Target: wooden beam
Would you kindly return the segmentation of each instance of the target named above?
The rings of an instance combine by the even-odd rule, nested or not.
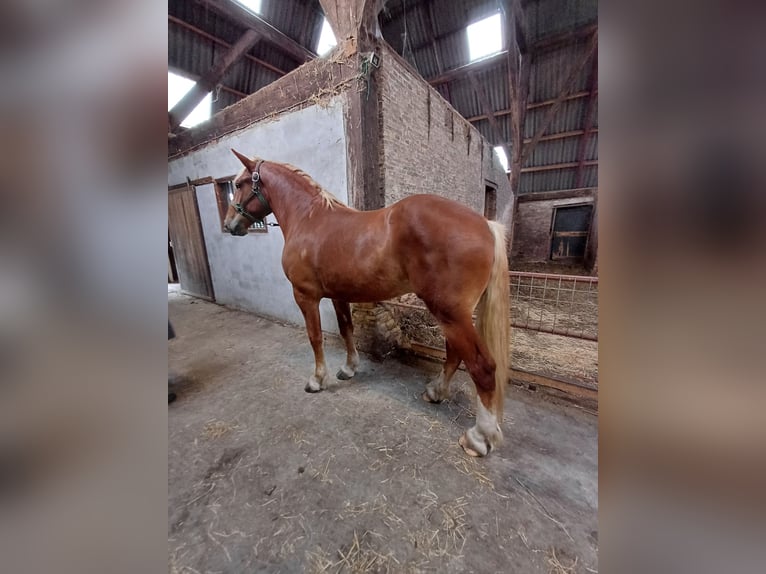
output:
[[[483,85],[478,80],[475,74],[471,73],[468,77],[481,106],[488,118],[494,141],[493,145],[497,146],[501,146],[509,161],[511,157],[509,150],[502,131],[493,113]]]
[[[303,63],[315,58],[316,54],[286,35],[245,7],[230,0],[196,0],[196,2],[205,8],[209,9],[230,21],[231,23],[253,29],[266,41],[278,48],[278,49],[298,62]]]
[[[507,60],[507,52],[506,50],[480,60],[449,70],[437,76],[427,79],[430,84],[434,86],[463,77],[470,73],[473,73],[492,68],[501,64]]]
[[[176,104],[169,113],[171,130],[175,130],[206,96],[221,80],[226,73],[259,39],[259,34],[252,29],[248,29],[230,49],[214,64]]]
[[[546,100],[529,104],[527,109],[537,109],[535,108],[550,106],[556,103],[557,97],[552,99]],[[568,95],[564,97],[564,101],[579,99],[589,96],[591,92],[585,91],[580,91]]]
[[[524,203],[528,202],[556,200],[575,198],[580,198],[595,197],[598,188],[580,188],[578,189],[571,189],[542,192],[530,192],[520,195],[518,199],[519,203]]]
[[[590,24],[561,33],[547,36],[539,39],[532,43],[530,48],[533,52],[538,53],[562,47],[575,42],[588,38],[597,32],[598,24]]]
[[[525,54],[529,51],[528,32],[526,18],[520,0],[510,0],[516,43],[521,54]]]
[[[592,94],[589,98],[586,112],[583,123],[583,133],[578,145],[578,166],[575,181],[575,187],[582,187],[585,173],[584,167],[585,157],[595,115],[597,101],[596,90],[598,82],[598,53],[596,49],[593,55],[591,73],[589,84],[589,90]]]
[[[222,40],[207,32],[171,15],[168,15],[168,21],[190,31],[201,37],[205,38],[216,44],[220,45],[227,48],[231,48],[231,44]],[[245,58],[283,77],[287,72],[263,60],[246,53]]]
[[[580,162],[566,162],[562,163],[528,167],[520,169],[522,173],[526,173],[555,170],[560,169],[577,168]],[[598,165],[598,160],[589,160],[584,162],[584,166],[591,166]]]
[[[527,110],[535,109],[541,107],[545,107],[553,104],[557,100],[553,99],[530,103],[527,104]],[[585,98],[589,96],[591,92],[583,91],[572,94],[565,97],[564,101]],[[470,122],[488,119],[485,114],[480,114],[465,119]],[[512,109],[508,108],[509,109],[498,110],[494,111],[495,116],[498,117],[511,114]]]
[[[593,54],[597,44],[597,30],[592,36],[587,50],[582,58],[573,65],[568,76],[563,84],[561,92],[546,113],[537,131],[530,142],[525,148],[521,160],[523,164],[531,155],[540,139],[550,126],[552,121],[565,99],[568,93],[571,91],[583,69]]]

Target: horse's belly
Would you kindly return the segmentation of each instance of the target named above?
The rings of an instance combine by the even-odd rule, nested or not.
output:
[[[405,279],[386,279],[379,277],[366,278],[357,276],[355,280],[350,281],[344,280],[328,281],[324,286],[325,297],[351,302],[374,302],[389,299],[412,291],[411,285]]]

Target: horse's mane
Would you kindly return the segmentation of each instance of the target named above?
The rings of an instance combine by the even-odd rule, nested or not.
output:
[[[310,176],[302,170],[290,164],[282,163],[282,165],[297,175],[304,179],[309,186],[311,190],[315,192],[315,199],[319,201],[326,208],[332,209],[336,206],[345,206],[338,198],[328,191],[323,188]]]

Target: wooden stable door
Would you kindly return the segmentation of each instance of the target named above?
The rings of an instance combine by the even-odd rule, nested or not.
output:
[[[189,185],[180,189],[169,189],[168,204],[168,225],[181,289],[190,294],[214,301],[213,288],[195,191],[193,187]]]

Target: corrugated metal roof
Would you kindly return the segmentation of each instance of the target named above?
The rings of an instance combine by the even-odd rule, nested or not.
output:
[[[424,78],[431,78],[469,63],[466,26],[505,8],[506,0],[437,1],[433,0],[389,0],[378,18],[385,39],[416,68]],[[199,33],[169,21],[168,66],[189,76],[197,77],[204,73],[228,48],[203,35],[208,34],[228,44],[234,44],[246,28],[217,15],[199,2],[184,0],[168,0],[168,14],[204,32]],[[277,47],[261,40],[249,51],[250,59],[242,59],[227,72],[213,105],[215,112],[237,101],[241,94],[250,94],[278,78],[280,74],[254,61],[258,59],[284,72],[292,71],[298,64]],[[597,22],[597,0],[521,0],[527,22],[529,44]],[[583,39],[536,53],[530,75],[529,103],[536,103],[556,99],[572,67],[583,55],[588,43]],[[323,14],[319,0],[263,0],[260,15],[283,33],[313,51],[321,33]],[[540,141],[525,166],[536,167],[577,161],[580,135],[562,139]],[[469,79],[463,75],[435,88],[466,118],[486,114]],[[494,67],[475,73],[494,112],[508,110],[510,102],[506,61],[499,61]],[[526,172],[521,175],[521,192],[567,189],[575,184],[576,168],[564,168],[555,170]],[[564,101],[545,134],[582,130],[588,107],[588,97]],[[473,124],[493,146],[504,142],[510,149],[511,119],[510,114],[497,114],[496,118],[500,133],[500,142],[485,118]],[[542,106],[527,110],[524,134],[530,139],[542,123],[548,107]],[[587,91],[591,65],[586,65],[574,85],[573,92]],[[597,159],[598,135],[590,136],[584,155],[586,160]],[[597,185],[597,168],[584,167],[583,186]],[[597,112],[592,125],[598,126]]]
[[[424,78],[433,78],[449,70],[469,64],[466,26],[497,11],[505,10],[506,2],[499,0],[480,0],[461,2],[439,2],[424,0],[390,0],[379,17],[384,37],[395,49],[412,63]],[[597,21],[597,0],[529,0],[522,3],[526,15],[529,43],[579,29]],[[588,43],[585,38],[536,52],[530,75],[529,103],[535,103],[553,100],[558,96],[572,68],[585,54]],[[527,168],[577,162],[581,135],[561,139],[540,141],[526,163]],[[467,77],[462,76],[435,87],[465,117],[484,116],[485,111]],[[476,76],[483,87],[492,110],[496,112],[510,109],[507,66],[502,61],[492,68],[478,72]],[[576,184],[576,167],[526,173],[521,176],[521,192],[546,191],[571,188]],[[588,97],[564,101],[546,131],[546,135],[582,130],[588,107]],[[473,122],[482,135],[494,146],[504,142],[510,149],[511,131],[511,115],[499,113],[496,118],[502,140],[498,141],[487,119],[480,119]],[[542,123],[549,106],[540,106],[526,111],[525,138],[531,138]],[[585,65],[570,92],[585,92],[589,86],[590,65]],[[585,148],[585,160],[597,159],[598,134],[592,134]],[[583,186],[596,186],[597,168],[588,166],[584,168]],[[594,128],[598,125],[596,116],[593,121]]]

